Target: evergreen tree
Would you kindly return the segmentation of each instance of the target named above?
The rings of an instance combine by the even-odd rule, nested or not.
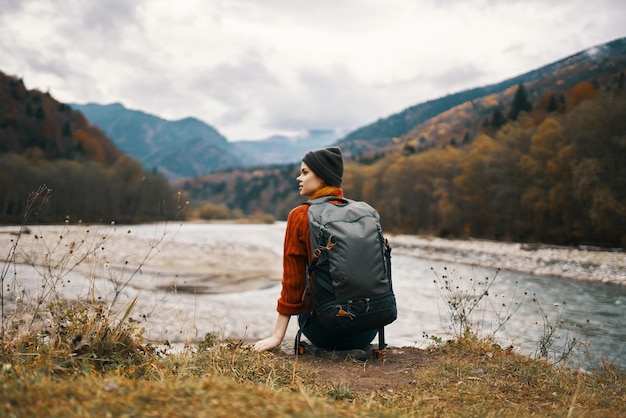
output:
[[[505,119],[500,109],[495,109],[492,115],[491,124],[491,126],[497,128],[501,127],[504,123]]]
[[[508,117],[508,118],[512,120],[516,120],[520,112],[528,112],[532,109],[532,105],[529,100],[528,96],[523,84],[519,84],[518,89],[516,90]]]
[[[558,110],[558,104],[554,94],[550,94],[550,99],[547,107],[547,111],[550,113],[555,111]]]
[[[65,137],[71,137],[72,133],[71,128],[69,122],[66,121],[63,125],[62,130],[62,136]]]

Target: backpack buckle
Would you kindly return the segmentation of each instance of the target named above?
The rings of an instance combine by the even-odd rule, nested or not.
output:
[[[329,235],[327,243],[325,247],[323,248],[326,250],[330,250],[337,244],[336,239],[334,235]]]

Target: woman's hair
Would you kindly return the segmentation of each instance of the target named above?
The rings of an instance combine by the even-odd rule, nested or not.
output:
[[[332,186],[331,186],[323,184],[312,194],[309,200],[313,200],[320,197],[329,196],[334,196],[338,193],[336,192],[342,189],[340,187]]]

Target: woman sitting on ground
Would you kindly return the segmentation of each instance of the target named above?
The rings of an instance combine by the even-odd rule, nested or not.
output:
[[[312,261],[312,254],[308,216],[308,205],[304,204],[292,209],[288,217],[284,242],[282,289],[277,307],[278,315],[272,336],[257,342],[254,346],[254,350],[261,351],[274,349],[282,343],[292,315],[298,315],[299,324],[306,324],[302,332],[315,347],[343,350],[366,348],[376,336],[377,329],[345,337],[339,337],[331,334],[319,325],[313,317],[307,324],[308,315],[305,311],[305,305],[303,301],[303,294],[306,284],[306,266]],[[297,178],[300,195],[312,200],[322,197],[330,196],[344,198],[341,186],[343,173],[343,158],[339,147],[330,147],[308,152],[302,160],[300,174]]]

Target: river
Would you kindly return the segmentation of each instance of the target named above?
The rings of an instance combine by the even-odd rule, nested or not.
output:
[[[412,256],[400,246],[395,246],[390,235],[393,252],[392,265],[394,290],[397,298],[399,318],[386,328],[386,341],[392,346],[426,346],[434,339],[447,339],[454,335],[447,304],[452,292],[440,289],[444,276],[459,289],[466,311],[471,308],[471,300],[488,291],[467,318],[475,330],[484,335],[493,335],[503,347],[511,345],[520,352],[534,355],[548,336],[555,337],[544,344],[551,359],[555,360],[573,338],[581,342],[572,355],[587,363],[589,354],[596,359],[626,361],[626,286],[546,277],[425,259]],[[127,302],[136,296],[138,301],[132,316],[146,328],[146,337],[155,341],[185,342],[200,339],[209,331],[223,336],[252,341],[267,336],[272,332],[276,315],[275,309],[280,290],[281,257],[285,222],[270,224],[190,223],[159,225],[117,226],[116,230],[132,238],[129,244],[123,244],[121,236],[112,247],[127,255],[138,248],[138,243],[165,236],[151,262],[145,265],[120,294],[119,302]],[[111,295],[109,279],[112,275],[92,266],[69,273],[63,287],[65,292],[85,292],[85,271],[89,271],[94,292],[105,299]],[[286,338],[291,341],[296,331],[296,320],[291,320]],[[46,236],[51,227],[40,227],[32,233]],[[28,273],[20,271],[33,267],[21,266],[15,277],[28,277]],[[132,265],[117,273],[129,275],[132,269]],[[20,279],[19,286],[27,286],[27,280]],[[245,281],[236,275],[250,276]],[[109,255],[105,264],[114,258]]]

